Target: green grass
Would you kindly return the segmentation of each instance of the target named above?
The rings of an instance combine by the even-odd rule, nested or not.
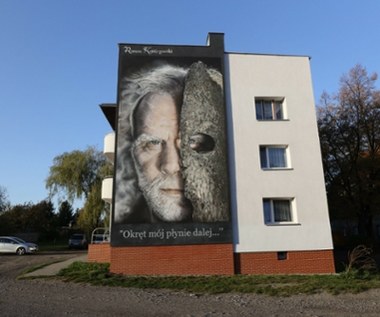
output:
[[[211,294],[236,292],[234,293],[250,293],[263,294],[275,296],[289,296],[299,294],[312,294],[326,292],[333,294],[350,293],[359,293],[374,288],[380,288],[380,275],[360,272],[343,273],[334,275],[246,275],[224,276],[126,276],[109,273],[109,264],[75,262],[70,266],[59,273],[59,277],[65,281],[69,281],[83,283],[89,283],[95,285],[130,287],[139,288],[162,289],[180,290],[195,293],[207,293]]]

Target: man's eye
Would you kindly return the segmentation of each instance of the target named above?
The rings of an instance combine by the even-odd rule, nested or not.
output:
[[[161,143],[161,141],[159,140],[151,140],[147,143],[150,145],[160,145]]]
[[[214,139],[210,136],[206,134],[200,133],[198,133],[191,136],[188,143],[190,148],[199,153],[203,153],[212,151],[215,147],[215,143]]]

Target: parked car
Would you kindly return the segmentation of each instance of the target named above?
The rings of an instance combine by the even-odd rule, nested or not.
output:
[[[86,234],[76,233],[78,234],[73,234],[69,239],[69,240],[68,244],[69,248],[87,248],[87,241],[85,235]]]
[[[33,243],[27,242],[20,238],[11,236],[0,236],[0,253],[15,253],[19,255],[23,255],[27,253],[33,253],[38,251],[38,245]]]

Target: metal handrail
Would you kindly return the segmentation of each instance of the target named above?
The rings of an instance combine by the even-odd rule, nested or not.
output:
[[[97,228],[96,228],[92,231],[91,238],[91,244],[100,243],[109,243],[110,241],[110,232],[109,228],[101,227]],[[98,232],[100,233],[97,233]]]

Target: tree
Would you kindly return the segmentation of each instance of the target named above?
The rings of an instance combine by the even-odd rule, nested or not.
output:
[[[93,147],[89,147],[83,151],[77,150],[70,152],[66,152],[54,158],[53,164],[50,168],[50,172],[46,182],[46,186],[52,196],[63,192],[66,194],[69,201],[73,201],[76,198],[80,199],[84,196],[86,200],[95,181],[96,183],[102,177],[101,173],[108,164],[104,155]]]
[[[56,217],[53,205],[50,201],[44,200],[36,204],[29,203],[16,205],[11,207],[0,215],[0,229],[3,234],[15,234],[19,232],[38,232],[42,238],[52,238],[56,233]]]
[[[61,203],[59,208],[57,218],[58,216],[58,225],[61,227],[70,227],[71,223],[72,224],[74,217],[73,213],[73,209],[70,203],[66,200]]]
[[[9,215],[9,211],[6,192],[4,187],[0,187],[0,232],[2,235],[9,234],[10,230],[10,221],[11,219]]]
[[[102,220],[106,211],[104,202],[101,198],[101,182],[97,182],[99,183],[94,184],[86,202],[83,208],[80,212],[77,220],[77,224],[86,234],[89,237],[94,229],[103,225]]]
[[[343,75],[340,81],[340,89],[336,95],[323,94],[321,98],[321,104],[318,110],[318,123],[329,205],[330,211],[333,216],[355,216],[357,220],[359,233],[364,239],[373,237],[372,221],[373,215],[380,212],[380,199],[379,195],[380,189],[380,91],[375,88],[377,74],[368,75],[366,69],[360,65],[356,65],[348,74]]]
[[[4,211],[11,206],[8,200],[7,192],[5,187],[1,186],[0,187],[0,213]]]
[[[69,201],[73,201],[76,198],[85,198],[85,204],[77,219],[77,225],[89,234],[94,228],[98,226],[103,216],[105,205],[101,198],[101,184],[104,177],[113,173],[112,165],[107,161],[103,154],[91,146],[84,151],[74,151],[60,155],[54,158],[54,162],[50,169],[50,173],[46,181],[46,187],[50,190],[50,194],[54,195],[62,193],[66,194]]]
[[[29,205],[29,208],[26,210],[24,219],[25,221],[24,226],[24,231],[35,232],[39,232],[42,239],[50,238],[54,238],[57,233],[57,220],[56,215],[54,212],[54,207],[51,201],[43,200],[36,204]]]

